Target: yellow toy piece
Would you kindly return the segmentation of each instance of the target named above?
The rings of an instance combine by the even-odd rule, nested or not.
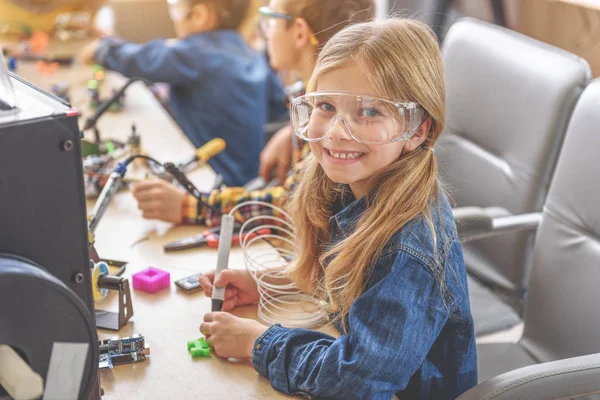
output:
[[[107,262],[100,262],[96,264],[92,270],[92,287],[93,297],[95,302],[100,302],[105,298],[108,293],[108,289],[104,288],[100,288],[98,285],[98,281],[101,275],[109,275],[109,268]]]

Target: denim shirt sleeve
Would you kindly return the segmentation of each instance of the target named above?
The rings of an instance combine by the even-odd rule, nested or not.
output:
[[[411,377],[424,361],[429,351],[449,317],[449,313],[441,298],[438,284],[426,266],[419,260],[406,252],[398,251],[390,273],[360,296],[352,307],[348,316],[349,333],[336,339],[322,333],[298,329],[287,329],[276,325],[269,328],[255,343],[252,358],[253,365],[260,374],[269,378],[274,388],[288,394],[301,394],[326,398],[363,399],[390,399],[395,392],[403,390],[408,384]]]
[[[162,82],[174,85],[184,85],[198,80],[202,73],[202,68],[199,68],[198,61],[191,58],[197,58],[198,54],[191,55],[189,49],[185,50],[185,44],[180,41],[170,45],[164,40],[159,39],[143,44],[136,44],[109,37],[99,40],[94,56],[96,62],[106,68],[120,73],[128,77],[140,77],[153,82]]]

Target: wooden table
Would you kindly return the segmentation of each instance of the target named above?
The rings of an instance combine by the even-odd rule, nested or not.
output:
[[[152,295],[132,289],[133,318],[124,328],[117,332],[98,330],[99,340],[115,336],[126,337],[138,333],[145,337],[152,349],[148,361],[101,371],[101,384],[105,392],[104,399],[190,399],[194,398],[221,399],[275,399],[288,397],[272,389],[268,380],[258,375],[248,360],[232,362],[220,358],[213,353],[209,359],[192,359],[187,350],[187,341],[200,337],[199,327],[205,313],[210,312],[210,300],[201,292],[186,295],[172,284],[170,288]],[[161,248],[163,244],[198,233],[203,228],[188,226],[174,226],[164,222],[143,220],[130,192],[122,192],[117,195],[98,226],[96,233],[96,247],[101,257],[130,262],[124,275],[128,277],[150,266],[171,272],[171,282],[198,272],[206,272],[215,268],[216,262],[216,249],[197,249],[166,255]],[[129,133],[131,123],[135,122],[140,135],[142,148],[160,161],[179,161],[188,158],[193,150],[193,146],[143,84],[136,83],[126,91],[125,108],[121,113],[105,114],[98,123],[103,138],[125,139]],[[89,114],[85,92],[85,85],[91,74],[91,69],[82,65],[60,70],[54,77],[39,76],[34,65],[22,63],[17,72],[26,79],[47,89],[56,81],[65,80],[72,83],[72,104],[81,111],[84,118]],[[192,173],[191,178],[202,191],[212,187],[214,174],[209,168],[203,168]],[[96,305],[97,309],[117,310],[117,294],[110,294],[104,301]],[[235,248],[230,257],[230,268],[244,268],[242,252]],[[233,312],[242,317],[256,318],[256,307],[246,307]],[[122,77],[109,73],[106,83],[110,86],[125,82]],[[330,327],[324,330],[335,334],[335,329]],[[88,209],[93,206],[93,202],[88,202]]]

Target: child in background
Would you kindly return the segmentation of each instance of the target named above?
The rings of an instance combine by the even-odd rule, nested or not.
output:
[[[264,33],[267,38],[271,64],[275,69],[290,71],[297,74],[303,82],[308,82],[320,51],[332,36],[348,25],[371,20],[375,16],[374,0],[329,0],[325,2],[318,0],[272,0],[269,7],[260,8],[263,17]],[[297,179],[295,174],[284,184],[262,190],[248,192],[240,187],[234,187],[203,194],[201,202],[181,189],[161,180],[150,180],[136,184],[133,188],[133,193],[144,218],[157,219],[177,223],[196,224],[212,226],[220,224],[221,214],[215,210],[227,213],[238,204],[250,200],[258,200],[280,206],[284,204],[288,196],[290,188]],[[283,151],[289,151],[289,159],[292,159],[292,130],[290,125],[277,132],[271,142],[284,141]],[[241,209],[239,218],[244,219],[252,215],[269,215],[274,211],[268,207],[253,206]],[[296,148],[293,169],[298,172],[300,163],[309,148],[300,142]],[[290,167],[289,163],[280,169],[281,181],[285,180]],[[297,93],[291,94],[290,99],[303,93],[303,88]],[[202,203],[209,204],[212,208],[204,207]]]
[[[169,10],[179,39],[174,41],[157,40],[141,45],[125,42],[115,37],[107,37],[91,45],[83,54],[84,60],[91,61],[129,77],[138,76],[153,82],[163,82],[171,85],[169,107],[174,117],[195,146],[199,147],[215,137],[222,137],[227,143],[226,150],[210,160],[209,164],[219,174],[223,176],[225,184],[232,186],[242,185],[258,175],[259,156],[264,143],[264,126],[267,121],[286,113],[282,88],[263,55],[249,48],[237,30],[247,15],[250,0],[169,0]]]
[[[264,46],[261,39],[259,29],[260,15],[258,11],[260,7],[265,6],[268,2],[268,0],[250,0],[250,6],[246,17],[238,29],[241,35],[249,45],[249,46],[258,51],[264,50]]]
[[[272,325],[268,328],[253,320],[236,317],[225,312],[206,313],[200,329],[219,356],[227,358],[250,358],[255,369],[281,392],[334,399],[390,399],[394,394],[400,399],[454,399],[477,383],[476,345],[468,297],[465,266],[451,207],[438,180],[437,163],[433,149],[445,125],[445,88],[442,60],[436,37],[425,24],[411,20],[392,20],[351,26],[334,36],[322,51],[305,95],[292,101],[291,116],[296,135],[309,142],[311,152],[289,206],[297,232],[297,257],[288,270],[289,279],[308,293],[315,294],[342,334],[338,339],[320,332]],[[204,275],[200,282],[210,297],[213,287],[227,286],[223,310],[258,301],[256,283],[246,270],[225,270],[213,282],[214,272]]]

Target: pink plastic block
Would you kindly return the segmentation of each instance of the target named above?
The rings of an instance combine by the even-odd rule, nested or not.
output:
[[[170,286],[170,275],[168,272],[158,269],[150,267],[150,268],[135,274],[132,276],[133,282],[133,287],[140,290],[144,291],[148,293],[155,293],[162,289]]]

